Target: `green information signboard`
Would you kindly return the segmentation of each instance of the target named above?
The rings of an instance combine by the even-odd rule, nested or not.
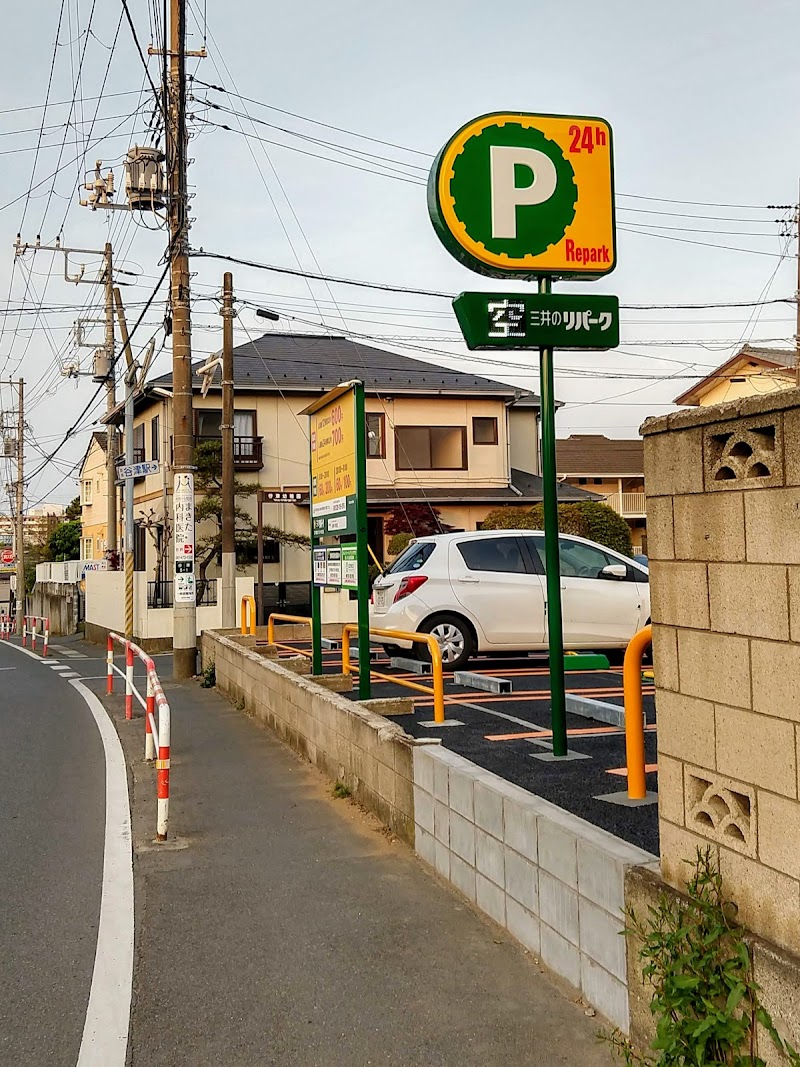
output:
[[[472,350],[499,348],[546,347],[565,349],[610,349],[619,345],[619,305],[617,297],[568,294],[503,294],[465,291],[454,300],[453,307],[467,345]]]

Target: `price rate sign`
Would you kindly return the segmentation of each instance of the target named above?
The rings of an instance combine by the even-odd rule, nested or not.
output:
[[[350,391],[343,393],[330,403],[311,415],[311,507],[314,536],[351,534],[356,532],[356,445],[355,404],[353,395]]]

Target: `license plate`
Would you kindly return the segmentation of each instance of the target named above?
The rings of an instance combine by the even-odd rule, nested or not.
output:
[[[374,588],[374,605],[376,610],[384,611],[388,608],[389,594],[389,589],[385,588]]]

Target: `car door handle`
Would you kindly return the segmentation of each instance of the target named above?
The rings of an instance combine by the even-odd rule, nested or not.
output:
[[[457,579],[460,583],[465,583],[478,584],[480,581],[480,579],[476,577],[466,576],[462,576]]]

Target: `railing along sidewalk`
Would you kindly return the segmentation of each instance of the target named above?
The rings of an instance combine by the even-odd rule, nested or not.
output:
[[[48,652],[50,631],[50,621],[49,617],[36,616],[25,615],[23,619],[22,642],[24,648],[27,644],[27,637],[31,636],[31,650],[36,651],[36,642],[37,636],[43,636],[43,641],[42,656],[46,657]],[[42,631],[40,635],[37,630],[37,623],[42,623]],[[29,623],[32,624],[29,629]]]

